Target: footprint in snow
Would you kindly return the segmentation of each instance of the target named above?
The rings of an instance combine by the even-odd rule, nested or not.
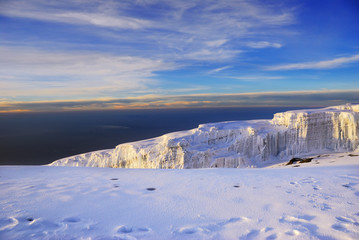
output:
[[[358,183],[348,182],[350,183],[342,185],[343,187],[353,190],[356,188],[354,187],[358,185]]]
[[[63,227],[65,225],[63,224],[59,224],[55,222],[50,221],[45,219],[39,218],[35,219],[31,217],[27,217],[29,218],[24,218],[22,221],[26,222],[26,225],[30,226],[31,224],[31,229],[36,229],[40,230],[42,229],[46,229],[46,231],[50,231],[57,230]]]
[[[10,230],[17,226],[19,223],[19,221],[14,217],[10,217],[8,218],[0,219],[0,232],[6,230]]]
[[[359,191],[357,191],[358,189],[357,185],[359,184],[357,183],[350,182],[347,184],[343,184],[342,186],[349,189],[349,190],[354,191],[356,191],[353,193],[357,196],[359,196]]]
[[[303,184],[308,183],[315,183],[316,181],[314,178],[310,177],[302,179],[299,181],[299,182]]]
[[[194,234],[198,232],[203,232],[204,230],[200,227],[182,227],[184,228],[180,228],[178,231],[178,233],[185,234]]]
[[[128,226],[125,225],[121,226],[117,229],[117,233],[131,233],[133,231],[132,226]]]
[[[250,221],[250,219],[246,217],[239,217],[235,218],[231,218],[225,221],[199,226],[184,226],[173,232],[175,234],[187,235],[202,234],[209,234],[212,232],[217,232],[227,225],[238,224],[243,224],[241,223],[246,222]]]
[[[239,238],[241,240],[257,239],[258,236],[260,232],[259,230],[254,229],[252,230],[247,234]]]
[[[274,228],[268,227],[267,227],[259,230],[255,229],[250,230],[249,232],[241,236],[239,239],[247,240],[248,239],[260,239],[273,240],[277,239],[277,234],[273,233],[271,234],[270,232],[274,230]],[[271,235],[268,235],[269,234]]]
[[[149,232],[153,229],[146,227],[135,227],[127,225],[122,225],[118,227],[116,232],[120,234],[124,234],[137,233],[144,233]]]
[[[273,240],[277,239],[277,234],[273,234],[269,236],[265,239],[268,240]]]
[[[301,233],[299,231],[294,229],[295,230],[291,230],[285,233],[286,235],[293,236],[297,236]]]
[[[231,218],[223,222],[218,223],[218,225],[222,226],[232,223],[241,222],[245,222],[249,221],[249,218],[245,217],[240,217],[236,218]]]
[[[69,223],[76,223],[81,221],[81,219],[76,217],[68,217],[70,218],[66,218],[62,221],[64,222]]]
[[[349,232],[349,231],[346,225],[348,224],[341,223],[337,223],[332,225],[332,229],[343,232]]]
[[[302,229],[306,229],[306,232],[310,233],[312,235],[317,235],[318,226],[314,224],[311,223],[311,219],[312,220],[316,217],[314,216],[309,215],[293,216],[288,215],[279,219],[279,222],[284,223],[289,223],[298,228]],[[296,230],[294,229],[286,233],[288,235],[295,236],[299,234],[300,233]]]
[[[356,226],[359,226],[359,223],[352,219],[347,217],[342,216],[340,217],[336,217],[337,220],[341,222],[348,223],[352,224]]]
[[[323,203],[320,207],[320,208],[322,211],[326,211],[331,209],[333,208],[329,207],[331,206],[325,203]]]

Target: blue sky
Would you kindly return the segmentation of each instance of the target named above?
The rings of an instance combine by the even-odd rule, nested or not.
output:
[[[0,8],[0,111],[27,111],[132,108],[254,106],[322,106],[359,100],[359,2],[355,0],[274,1],[181,1],[169,0],[93,1],[1,0]]]

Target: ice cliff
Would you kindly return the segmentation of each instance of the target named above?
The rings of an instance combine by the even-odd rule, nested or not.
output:
[[[121,144],[114,149],[92,152],[61,159],[52,163],[53,166],[75,166],[137,168],[186,168],[235,167],[264,166],[276,162],[286,161],[293,157],[311,154],[319,154],[331,152],[347,152],[359,149],[359,104],[348,104],[339,106],[310,110],[300,110],[276,113],[272,120],[237,121],[203,124],[196,129],[171,133],[155,138],[136,142]]]

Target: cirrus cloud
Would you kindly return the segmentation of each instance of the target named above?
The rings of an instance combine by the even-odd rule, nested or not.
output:
[[[358,54],[347,57],[344,57],[336,58],[329,60],[314,62],[307,62],[301,63],[287,64],[271,66],[266,67],[265,69],[268,70],[272,71],[279,70],[291,70],[312,69],[327,69],[341,67],[351,63],[358,62],[359,60],[359,54]]]
[[[5,97],[10,96],[23,96],[32,97],[41,96],[44,98],[51,98],[57,95],[58,99],[67,96],[73,96],[86,97],[113,95],[117,93],[132,95],[127,93],[129,92],[133,94],[137,91],[143,91],[157,85],[157,81],[153,79],[157,71],[169,70],[175,68],[172,64],[163,62],[162,60],[129,56],[117,56],[109,54],[90,52],[62,52],[28,48],[0,47],[0,64],[2,67],[0,70],[0,83],[2,87],[0,90],[0,95]]]
[[[262,48],[271,48],[269,47],[276,48],[281,48],[282,46],[282,44],[277,43],[273,43],[265,41],[261,41],[257,42],[248,42],[247,45],[248,47],[253,48],[261,49]]]

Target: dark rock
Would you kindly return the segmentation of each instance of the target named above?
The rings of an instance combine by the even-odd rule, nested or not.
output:
[[[312,161],[314,159],[312,158],[293,158],[285,165],[291,165],[297,163],[307,163]]]
[[[303,159],[298,162],[301,163],[308,163],[312,161],[314,159],[312,158],[303,158]]]
[[[352,157],[359,156],[358,154],[348,154],[348,156]]]
[[[298,158],[293,158],[285,165],[291,165],[300,161],[302,159]]]

